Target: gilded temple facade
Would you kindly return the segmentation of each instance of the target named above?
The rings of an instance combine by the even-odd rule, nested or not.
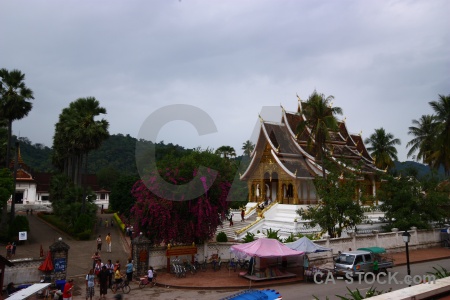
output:
[[[323,175],[322,165],[317,161],[313,152],[308,144],[310,130],[306,128],[301,134],[296,131],[300,122],[304,122],[305,117],[301,112],[301,104],[299,100],[299,107],[297,112],[287,112],[282,106],[281,123],[264,121],[261,117],[261,125],[258,139],[251,155],[251,162],[240,179],[247,182],[249,194],[249,202],[267,204],[275,201],[280,204],[309,205],[318,203],[318,198],[313,182],[314,177]],[[339,132],[330,132],[330,139],[326,143],[325,150],[329,158],[349,170],[353,170],[359,174],[359,190],[355,191],[359,199],[363,194],[375,197],[380,181],[377,174],[382,170],[377,169],[372,158],[365,147],[360,134],[350,134],[344,121],[339,121]]]

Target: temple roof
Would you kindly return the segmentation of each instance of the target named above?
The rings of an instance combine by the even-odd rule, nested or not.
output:
[[[282,118],[280,123],[264,121],[261,117],[261,127],[259,137],[251,158],[250,164],[246,171],[240,178],[244,180],[248,178],[258,166],[263,158],[263,153],[267,153],[267,149],[270,149],[270,158],[274,161],[293,178],[311,178],[322,173],[322,167],[316,162],[314,150],[310,145],[311,144],[309,127],[299,134],[297,129],[300,123],[304,121],[304,116],[297,112],[287,112],[282,107]],[[331,131],[329,133],[330,138],[325,145],[326,152],[333,160],[349,169],[354,170],[359,169],[362,173],[371,174],[381,170],[376,168],[371,157],[366,148],[360,135],[350,134],[344,121],[339,122],[339,130],[335,132]]]

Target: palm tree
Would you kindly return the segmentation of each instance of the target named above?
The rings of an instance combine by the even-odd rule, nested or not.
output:
[[[383,169],[390,168],[394,166],[394,160],[398,160],[397,155],[397,151],[394,145],[401,145],[400,139],[394,138],[393,134],[385,132],[384,127],[379,129],[375,129],[375,133],[374,133],[364,140],[364,144],[368,144],[372,145],[366,149],[371,152],[371,156],[375,159],[375,164],[379,169]]]
[[[436,149],[432,155],[432,159],[434,163],[434,167],[438,169],[441,164],[443,166],[445,171],[446,175],[450,175],[450,95],[445,96],[443,95],[439,95],[439,100],[429,102],[430,106],[431,106],[435,113],[435,117],[438,124],[436,140]]]
[[[315,91],[310,95],[307,101],[302,103],[302,112],[305,117],[304,122],[300,123],[297,128],[297,132],[301,134],[305,130],[309,129],[310,133],[308,136],[308,146],[314,151],[316,159],[322,163],[322,167],[323,177],[326,178],[325,164],[325,151],[326,143],[330,138],[329,131],[339,131],[339,126],[338,121],[335,115],[342,115],[343,111],[340,107],[332,107],[332,100],[335,98],[331,95],[326,98],[324,94],[320,94]]]
[[[235,157],[236,155],[235,149],[233,147],[229,146],[221,146],[214,152],[217,154],[222,156],[227,159],[230,157]]]
[[[76,185],[82,185],[81,178],[81,169],[84,161],[85,174],[87,175],[88,153],[100,147],[103,141],[109,137],[108,127],[109,123],[105,119],[95,120],[95,118],[101,114],[106,114],[106,109],[99,106],[99,101],[92,97],[86,98],[80,98],[70,104],[68,108],[63,109],[56,127],[53,143],[54,152],[53,157],[53,161]],[[85,198],[83,195],[83,210],[85,206]]]
[[[412,122],[414,126],[410,126],[409,129],[408,134],[415,136],[412,140],[407,143],[406,147],[411,147],[407,154],[407,158],[408,157],[412,156],[413,159],[417,161],[421,160],[423,163],[427,163],[431,168],[432,166],[431,156],[433,153],[433,149],[435,145],[436,141],[436,134],[437,124],[435,120],[435,116],[431,115],[424,115],[418,120],[413,120]],[[413,154],[417,151],[417,155]]]
[[[7,120],[7,127],[8,131],[7,138],[6,163],[6,167],[8,167],[9,163],[11,145],[12,129],[12,125],[13,121],[21,119],[28,115],[32,108],[32,103],[26,100],[34,99],[32,90],[27,87],[24,82],[26,76],[20,71],[15,69],[11,71],[4,69],[0,69],[0,110],[2,115],[0,117]]]
[[[249,140],[247,140],[247,141],[243,143],[242,150],[244,150],[244,155],[249,156],[250,156],[250,155],[254,149],[255,145]]]
[[[7,141],[5,163],[7,169],[10,163],[10,157],[12,133],[12,125],[13,121],[21,119],[28,115],[32,108],[32,103],[26,100],[34,99],[32,90],[27,87],[24,82],[26,76],[21,71],[14,69],[12,71],[2,68],[0,71],[0,119],[6,120],[7,128]],[[2,226],[6,223],[7,202],[3,206]],[[11,216],[14,217],[15,203],[15,198],[13,194],[11,208]]]

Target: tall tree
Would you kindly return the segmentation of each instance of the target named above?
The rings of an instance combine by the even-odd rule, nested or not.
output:
[[[100,147],[101,143],[108,138],[109,134],[108,130],[109,124],[105,119],[95,120],[96,117],[102,114],[106,114],[106,109],[100,106],[99,101],[92,97],[80,98],[70,104],[68,108],[63,109],[56,127],[53,143],[54,153],[53,159],[56,165],[78,185],[82,185],[81,179],[83,159],[85,163],[85,172],[87,172],[87,164],[89,152]],[[83,210],[85,206],[85,197],[83,197]]]
[[[438,124],[436,140],[436,148],[432,156],[435,169],[442,165],[444,169],[447,176],[450,175],[450,94],[446,96],[444,95],[439,95],[439,100],[429,102],[430,106],[431,106],[435,113],[435,117]]]
[[[415,136],[412,140],[407,143],[406,147],[411,147],[408,152],[407,157],[412,156],[413,159],[427,164],[432,168],[432,163],[431,158],[436,141],[436,136],[437,124],[434,116],[430,115],[424,115],[418,120],[413,119],[412,123],[416,126],[410,126],[407,134]]]
[[[224,157],[224,158],[235,157],[236,155],[235,149],[233,147],[229,146],[220,146],[215,152],[220,155]]]
[[[32,103],[27,100],[34,99],[33,91],[26,86],[24,81],[25,79],[25,74],[18,70],[14,69],[12,71],[2,68],[0,71],[0,119],[3,118],[7,120],[8,133],[7,140],[6,163],[6,167],[8,167],[10,155],[12,130],[12,125],[13,121],[21,119],[28,115],[32,108]]]
[[[32,103],[27,100],[34,99],[33,91],[26,86],[24,81],[25,79],[25,74],[18,70],[14,69],[12,71],[2,68],[0,71],[0,120],[6,120],[7,128],[7,142],[5,164],[7,168],[9,167],[12,138],[12,125],[13,121],[21,119],[28,115],[32,108]],[[2,226],[6,221],[7,204],[5,203],[3,207],[3,211]],[[12,211],[14,208],[14,204],[15,198],[13,194],[12,202]]]
[[[397,155],[397,150],[394,145],[400,145],[401,143],[399,139],[395,138],[393,134],[386,132],[384,128],[378,128],[380,129],[375,129],[375,133],[371,134],[370,137],[365,139],[364,142],[371,145],[366,149],[371,152],[371,156],[375,159],[375,166],[381,169],[392,168],[394,165],[394,160],[398,160]]]
[[[298,125],[297,130],[300,134],[307,130],[311,131],[308,135],[308,146],[314,151],[316,159],[321,162],[323,175],[324,179],[326,177],[325,164],[325,153],[326,143],[330,138],[330,131],[339,131],[339,124],[335,115],[342,115],[343,111],[340,107],[333,107],[332,104],[333,96],[326,97],[324,94],[320,94],[315,90],[309,97],[307,101],[302,103],[302,109],[301,113],[305,116],[304,122],[302,122]]]
[[[250,155],[254,149],[255,148],[255,144],[253,143],[249,140],[247,140],[247,141],[243,143],[242,150],[244,150],[244,155],[249,156],[250,156]]]

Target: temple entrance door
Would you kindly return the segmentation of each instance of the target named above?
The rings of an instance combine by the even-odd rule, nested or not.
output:
[[[23,203],[23,199],[24,195],[23,191],[17,191],[15,194],[15,203]]]

